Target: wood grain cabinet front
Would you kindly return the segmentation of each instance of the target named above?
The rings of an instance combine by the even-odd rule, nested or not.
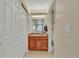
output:
[[[41,39],[37,39],[36,42],[36,48],[37,50],[41,50],[42,48],[42,43]]]
[[[29,50],[48,50],[48,36],[32,36],[34,37],[31,36],[30,35],[28,40],[29,42]]]

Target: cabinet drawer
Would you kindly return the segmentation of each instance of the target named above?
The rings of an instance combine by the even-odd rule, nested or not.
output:
[[[42,40],[42,43],[48,43],[48,40]]]

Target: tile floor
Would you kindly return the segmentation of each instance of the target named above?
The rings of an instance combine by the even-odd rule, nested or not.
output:
[[[54,58],[53,55],[53,53],[48,53],[48,51],[29,51],[29,52],[25,54],[24,58]]]

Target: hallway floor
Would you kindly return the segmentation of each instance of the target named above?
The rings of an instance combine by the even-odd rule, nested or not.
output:
[[[48,51],[29,51],[29,52],[25,54],[24,58],[53,58],[53,53],[48,53]]]

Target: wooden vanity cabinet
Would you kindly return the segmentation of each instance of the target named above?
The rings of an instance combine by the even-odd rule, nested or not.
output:
[[[48,50],[48,36],[30,36],[28,37],[29,39],[28,38],[29,43],[29,50]]]

